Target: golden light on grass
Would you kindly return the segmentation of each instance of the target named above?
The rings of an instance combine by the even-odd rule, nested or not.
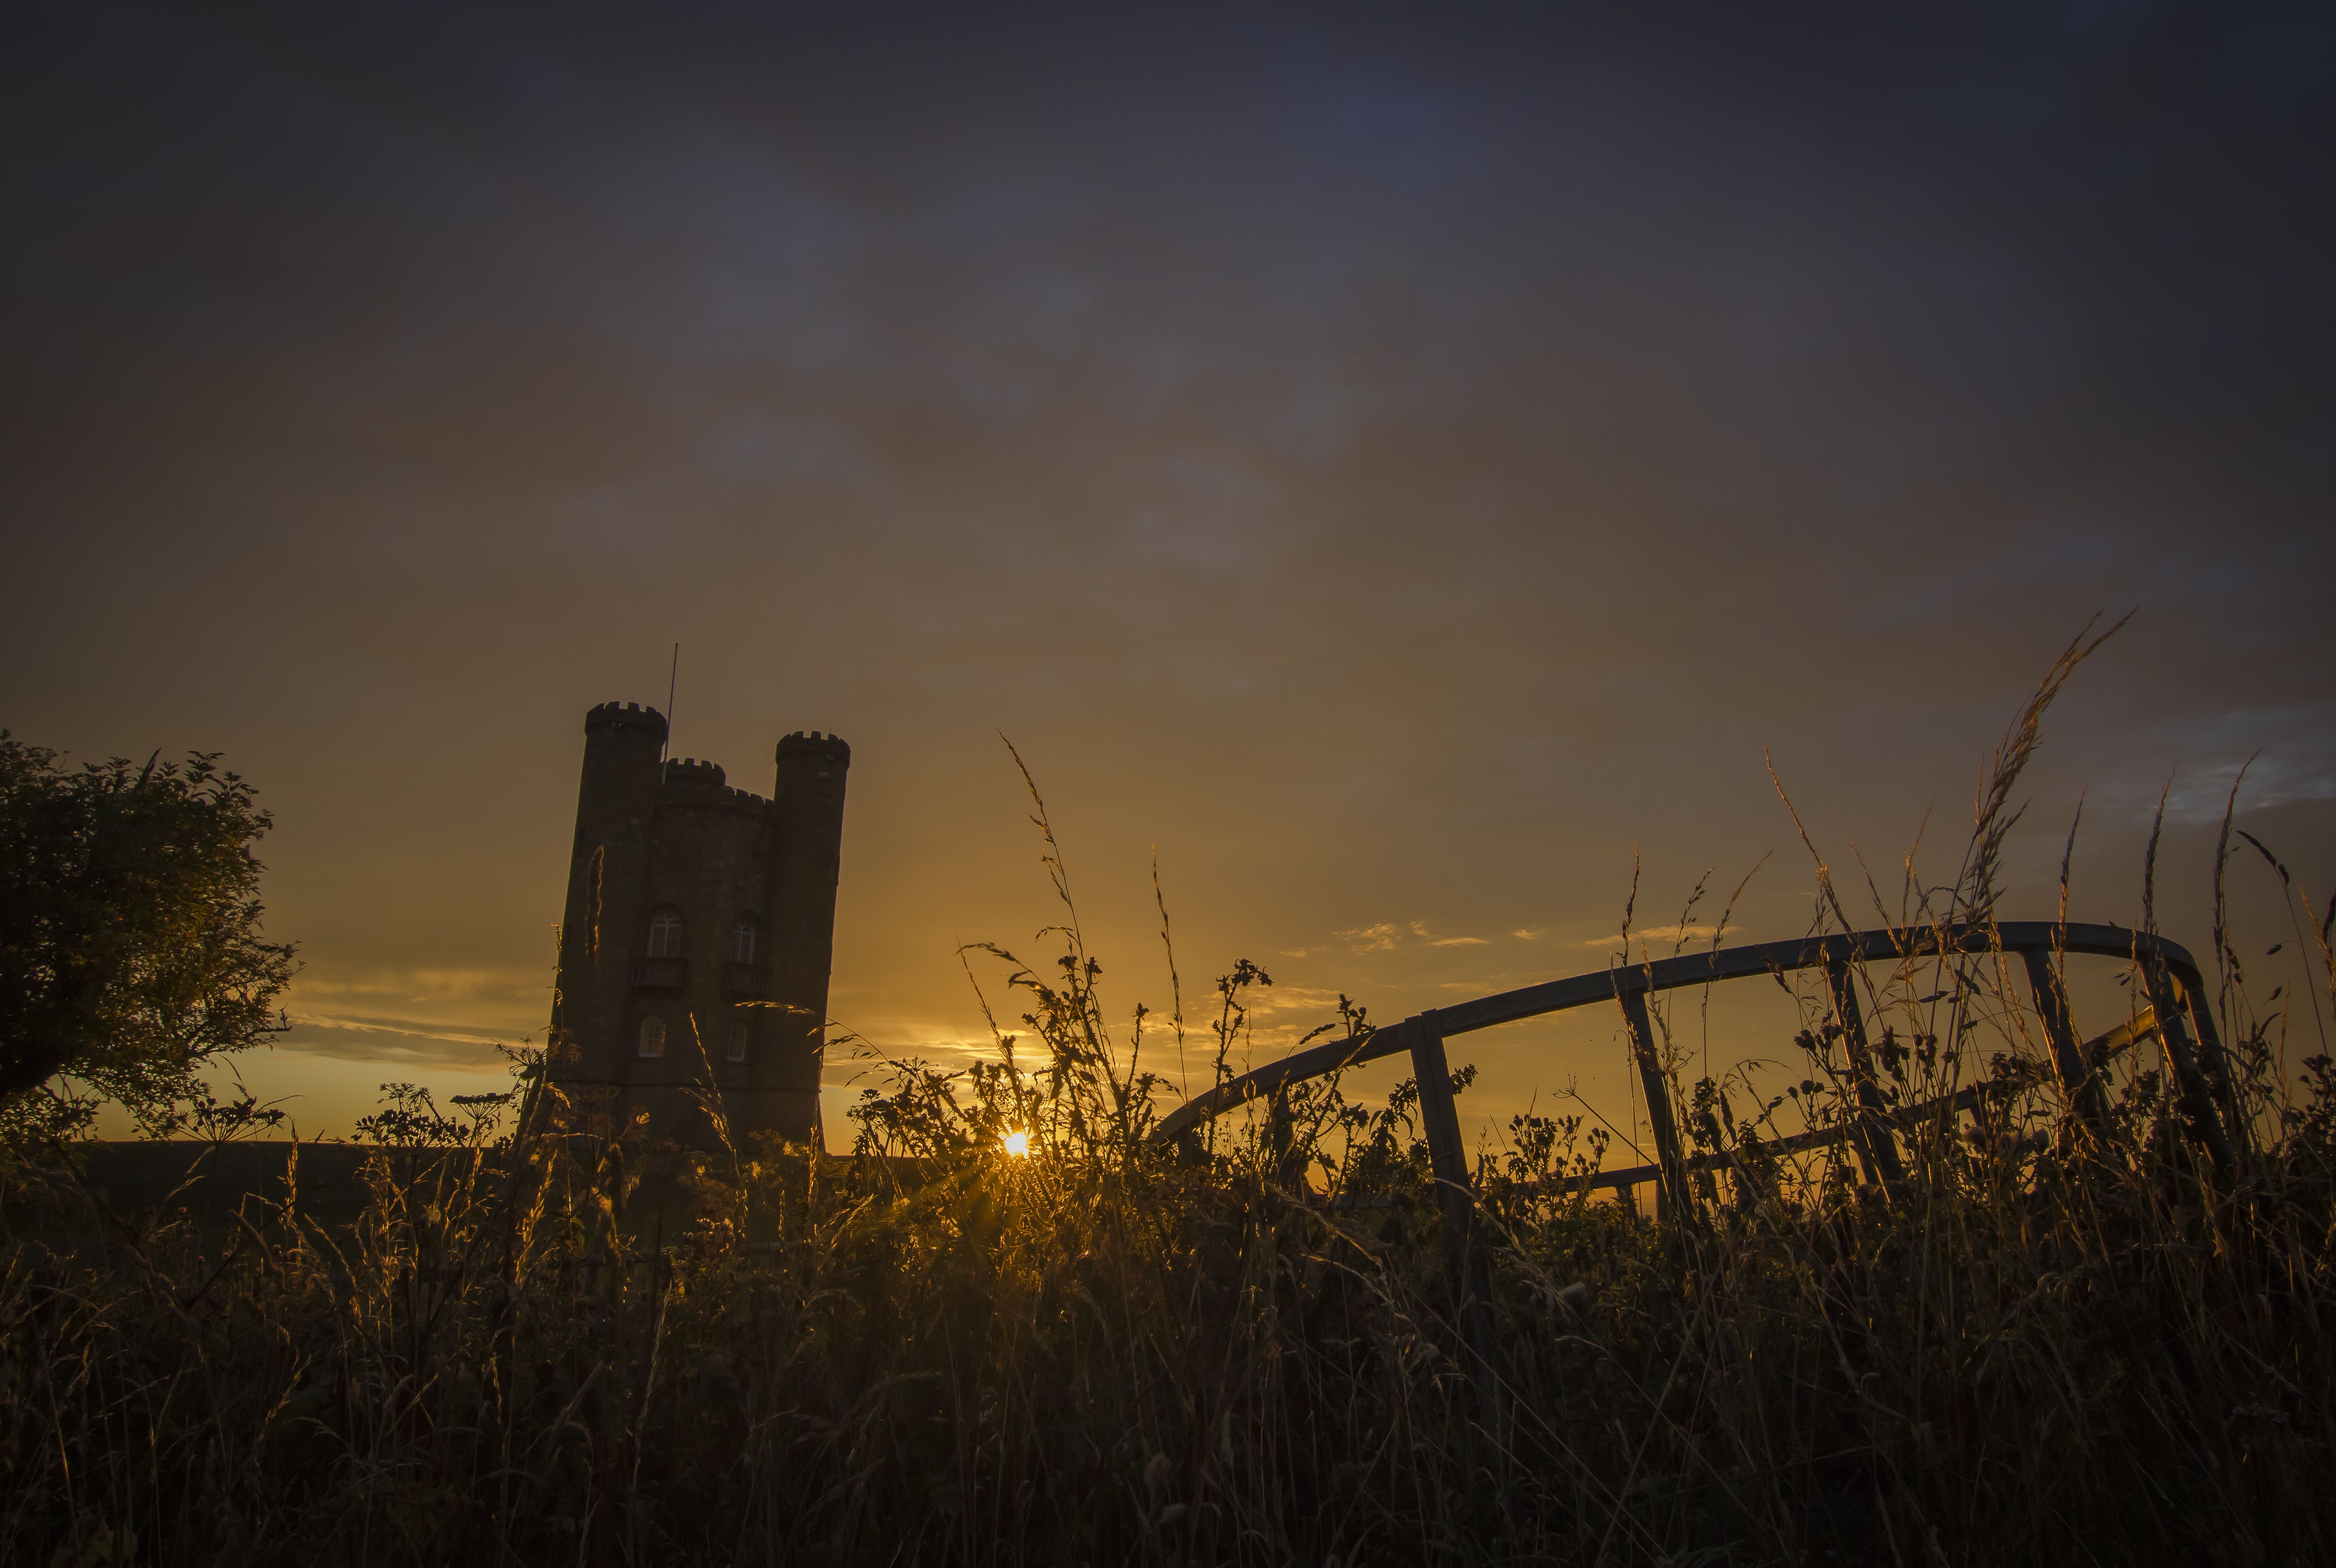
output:
[[[1029,1153],[1029,1136],[1027,1132],[1016,1131],[1007,1134],[1003,1140],[1003,1147],[1006,1154],[1014,1157],[1027,1157]]]

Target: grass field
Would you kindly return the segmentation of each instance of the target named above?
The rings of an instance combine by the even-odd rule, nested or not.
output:
[[[615,1219],[654,1153],[629,1128],[369,1155],[365,1203],[344,1218],[310,1210],[310,1189],[256,1191],[226,1226],[156,1211],[55,1250],[35,1233],[73,1215],[63,1192],[44,1225],[20,1197],[0,1295],[9,1498],[0,1553],[8,1562],[992,1562],[2324,1561],[2329,1543],[2331,1101],[2325,1066],[2292,1127],[2253,1152],[2244,1181],[2219,1189],[2144,1095],[2127,1099],[2112,1147],[1917,1143],[1908,1187],[1883,1194],[1825,1172],[1668,1228],[1615,1204],[1551,1197],[1524,1184],[1564,1152],[1564,1128],[1482,1180],[1496,1266],[1498,1405],[1487,1411],[1457,1338],[1427,1204],[1326,1213],[1289,1180],[1293,1145],[1259,1126],[1195,1166],[1153,1156],[1114,1129],[1120,1103],[1100,1068],[964,1105],[912,1079],[865,1122],[915,1166],[770,1151],[679,1161],[695,1213],[660,1248],[625,1237]],[[1378,1107],[1331,1156],[1347,1185],[1425,1196],[1401,1108]],[[986,1117],[1041,1131],[1027,1158],[1001,1154]],[[1356,1126],[1330,1092],[1308,1120]]]
[[[1349,1107],[1333,1085],[1224,1136],[1200,1164],[1151,1150],[1145,1099],[1090,1046],[1090,995],[1075,985],[1037,993],[1039,1070],[952,1084],[913,1071],[860,1113],[872,1162],[784,1149],[660,1154],[632,1127],[474,1137],[457,1146],[305,1151],[294,1182],[237,1175],[233,1162],[283,1169],[283,1145],[224,1151],[240,1202],[151,1207],[180,1144],[136,1162],[117,1147],[92,1162],[116,1218],[102,1223],[66,1180],[17,1192],[0,1292],[7,1562],[991,1562],[2325,1561],[2331,1542],[2330,1242],[2336,1105],[2325,1060],[2292,1105],[2251,1079],[2256,1129],[2240,1180],[2217,1184],[2143,1071],[2127,1076],[2109,1136],[2088,1142],[2033,1081],[1995,1137],[1912,1138],[1907,1185],[1883,1193],[1826,1161],[1660,1227],[1637,1210],[1553,1194],[1533,1179],[1590,1156],[1565,1124],[1530,1126],[1480,1177],[1496,1273],[1498,1398],[1488,1409],[1458,1338],[1407,1104]],[[618,1219],[659,1166],[679,1222],[659,1239]],[[1329,1212],[1328,1193],[1391,1195],[1389,1207]]]

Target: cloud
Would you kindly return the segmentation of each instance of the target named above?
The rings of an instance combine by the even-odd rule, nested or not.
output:
[[[2132,763],[2115,769],[2098,794],[2111,809],[2137,823],[2155,815],[2162,792],[2167,820],[2202,824],[2218,822],[2237,784],[2236,810],[2239,814],[2336,799],[2336,745],[2324,738],[2336,731],[2336,706],[2319,704],[2273,710],[2235,708],[2187,723],[2169,723],[2156,726],[2165,751],[2178,760],[2167,771],[2153,772]]]
[[[1633,929],[1630,935],[1633,942],[1643,944],[1671,943],[1683,945],[1710,941],[1718,932],[1715,927],[1693,923]],[[1618,933],[1585,940],[1579,945],[1587,948],[1621,949],[1623,938]],[[1740,928],[1731,924],[1727,930],[1733,930]]]
[[[1358,954],[1395,950],[1410,937],[1416,937],[1431,947],[1443,948],[1487,945],[1487,939],[1467,936],[1435,937],[1425,920],[1412,920],[1402,926],[1388,920],[1366,927],[1335,931],[1334,936],[1348,944],[1350,950]],[[1290,956],[1305,957],[1303,950]]]
[[[548,986],[548,975],[541,969],[516,969],[501,968],[422,968],[346,972],[337,977],[330,973],[303,973],[297,989],[304,998],[394,998],[412,1002],[432,1002],[486,997],[501,1001],[515,997],[526,997],[530,1004]]]
[[[286,1011],[291,1028],[275,1043],[279,1051],[331,1059],[407,1066],[441,1065],[483,1068],[501,1064],[499,1047],[540,1038],[546,1010],[545,977],[540,969],[481,966],[391,967],[329,961],[299,976]]]
[[[1335,931],[1333,935],[1348,944],[1350,950],[1358,954],[1391,950],[1397,948],[1401,938],[1401,929],[1391,922],[1381,922],[1368,927]]]
[[[1254,1015],[1275,1014],[1300,1010],[1334,1015],[1340,992],[1335,989],[1314,987],[1278,984],[1271,987],[1256,989],[1245,993],[1245,1004]]]
[[[994,1061],[1001,1057],[997,1041],[987,1034],[968,1035],[906,1027],[881,1042],[859,1036],[851,1040],[830,1037],[824,1066],[831,1076],[848,1067],[847,1076],[859,1077],[882,1070],[886,1061],[917,1060],[947,1068],[974,1060]],[[1007,1030],[1015,1038],[1017,1060],[1027,1066],[1033,1055],[1033,1043],[1027,1030]]]
[[[475,1044],[493,1044],[510,1038],[510,1033],[482,1027],[454,1026],[394,1018],[338,1016],[293,1010],[287,1015],[296,1028],[313,1028],[402,1036]]]
[[[287,1015],[293,1027],[274,1044],[277,1050],[350,1061],[379,1062],[384,1065],[449,1064],[477,1067],[494,1065],[500,1058],[499,1045],[516,1040],[512,1033],[467,1025],[443,1025],[394,1018],[347,1017],[294,1010]]]

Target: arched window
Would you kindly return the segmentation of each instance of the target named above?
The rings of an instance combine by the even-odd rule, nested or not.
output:
[[[647,957],[654,959],[680,957],[682,952],[682,920],[679,911],[668,908],[657,911],[649,921]]]
[[[726,1060],[735,1063],[742,1063],[747,1059],[750,1028],[749,1021],[743,1019],[735,1019],[729,1025],[726,1046]]]
[[[665,1053],[666,1027],[663,1018],[655,1017],[643,1018],[638,1037],[638,1055],[646,1058],[661,1057]]]
[[[735,922],[733,930],[733,961],[740,963],[752,963],[755,960],[758,935],[757,922],[752,915],[741,914]]]

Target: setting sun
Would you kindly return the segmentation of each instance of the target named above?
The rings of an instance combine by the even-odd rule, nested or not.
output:
[[[1029,1151],[1029,1139],[1027,1132],[1017,1131],[1007,1134],[1003,1141],[1003,1147],[1007,1154],[1017,1157],[1027,1157]]]

